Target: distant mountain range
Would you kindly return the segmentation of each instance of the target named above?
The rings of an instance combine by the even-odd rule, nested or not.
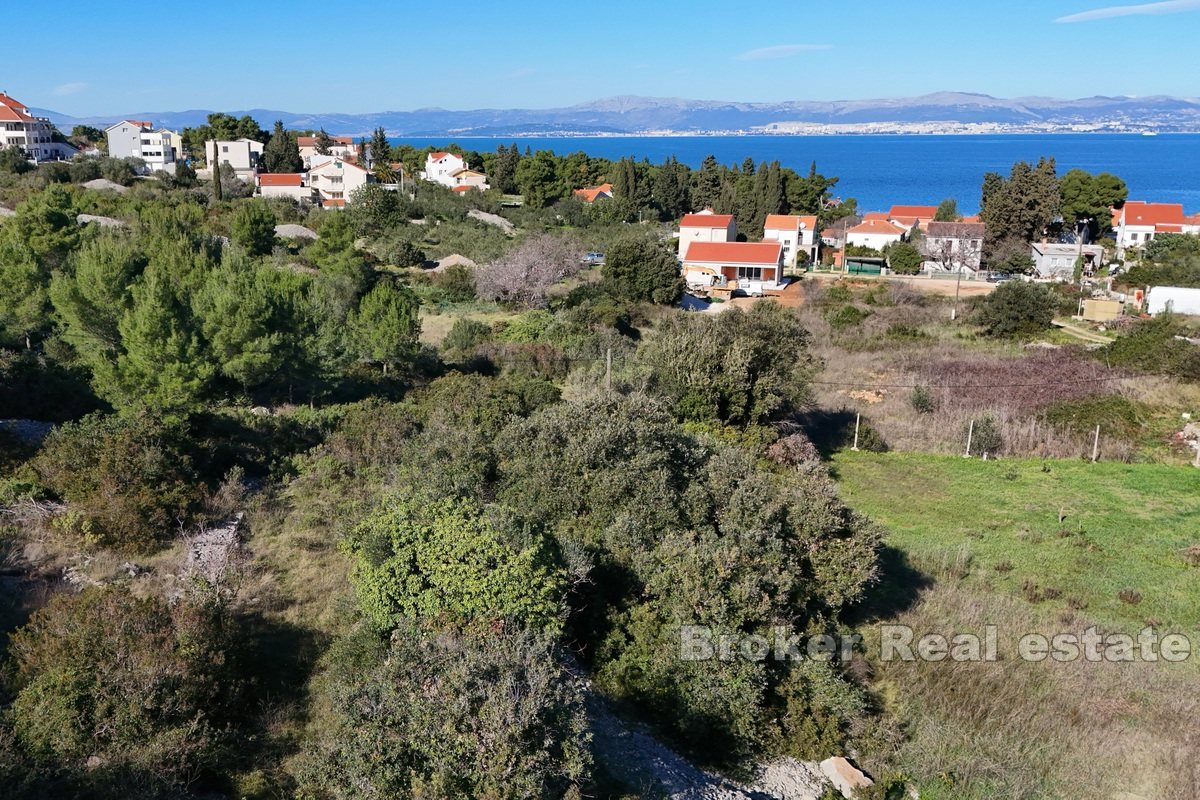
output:
[[[1163,96],[1136,97],[1093,97],[1071,100],[1037,97],[1002,99],[982,94],[943,92],[910,98],[840,101],[792,101],[777,103],[744,103],[630,96],[613,97],[564,108],[542,109],[486,109],[455,111],[437,108],[359,114],[297,113],[265,109],[229,111],[236,116],[249,114],[267,128],[277,119],[292,129],[323,128],[331,134],[364,136],[381,125],[393,136],[621,135],[652,133],[743,133],[1024,132],[1080,130],[1170,132],[1200,132],[1200,99]],[[210,110],[139,112],[121,115],[77,118],[46,110],[38,111],[66,130],[77,124],[104,126],[122,118],[151,119],[155,124],[177,129],[203,123]]]

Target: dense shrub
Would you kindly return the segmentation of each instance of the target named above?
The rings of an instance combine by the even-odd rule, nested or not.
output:
[[[481,322],[465,317],[458,317],[441,344],[442,351],[452,358],[463,358],[471,356],[477,347],[491,337],[491,327]]]
[[[370,633],[358,633],[337,644],[324,660],[324,668],[315,688],[316,703],[323,713],[294,770],[304,796],[321,798],[408,797],[442,800],[472,797],[500,800],[554,800],[578,797],[591,771],[587,727],[580,682],[561,668],[557,651],[543,639],[514,631],[432,635],[418,627],[399,630],[388,645]]]
[[[226,654],[229,645],[219,608],[193,599],[170,605],[157,598],[136,598],[126,588],[114,587],[57,595],[24,626],[13,634],[9,649],[14,666],[11,688],[15,694],[8,716],[19,747],[36,763],[53,772],[54,767],[89,764],[79,796],[163,796],[172,789],[179,791],[219,765],[225,718],[233,707],[235,685],[227,671]]]
[[[1058,303],[1051,292],[1041,285],[1025,281],[1014,280],[1000,285],[979,304],[978,321],[986,335],[1000,337],[1036,334],[1050,327]]]
[[[45,486],[70,504],[67,518],[73,533],[82,535],[85,541],[133,551],[148,551],[170,538],[194,518],[206,493],[183,445],[183,429],[143,416],[124,418],[93,414],[76,423],[67,423],[52,433],[33,464]]]
[[[1003,438],[1000,425],[994,416],[986,415],[977,419],[969,421],[963,425],[961,436],[964,449],[969,446],[968,455],[986,455],[995,456],[1000,452],[1003,446]]]
[[[664,321],[656,335],[639,350],[639,358],[652,372],[651,386],[671,401],[679,417],[696,421],[713,420],[740,426],[756,423],[787,407],[804,401],[810,359],[808,351],[809,336],[793,311],[773,303],[757,303],[746,312],[736,308],[718,315],[679,314]]]
[[[502,622],[554,632],[562,625],[563,576],[547,543],[498,510],[487,512],[467,500],[436,500],[401,494],[391,497],[354,528],[343,544],[354,560],[351,576],[364,611],[379,628],[390,631],[406,619],[437,620],[449,625]]]
[[[1163,314],[1150,320],[1139,322],[1107,346],[1095,352],[1112,365],[1126,367],[1141,372],[1160,374],[1190,380],[1200,380],[1200,347],[1182,338],[1189,333],[1188,329],[1170,314]]]
[[[854,327],[860,325],[871,313],[852,304],[847,304],[830,310],[826,316],[826,321],[835,329]]]
[[[683,294],[684,283],[680,275],[679,262],[674,252],[658,242],[644,239],[628,239],[613,244],[606,253],[602,282],[605,289],[616,297],[637,302],[650,302],[660,304],[675,304]]]
[[[1142,430],[1148,416],[1148,409],[1141,404],[1118,395],[1100,395],[1079,400],[1057,403],[1044,410],[1042,417],[1046,422],[1080,435],[1093,433],[1099,425],[1106,437],[1137,438]]]

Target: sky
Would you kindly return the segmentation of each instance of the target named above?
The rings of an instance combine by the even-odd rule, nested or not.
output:
[[[265,109],[315,113],[360,113],[438,107],[452,109],[561,107],[620,94],[756,102],[904,97],[944,90],[978,92],[1001,97],[1171,94],[1200,97],[1195,47],[1200,38],[1200,0],[1120,4],[1100,0],[958,0],[836,3],[691,0],[507,0],[460,0],[442,5],[360,0],[351,3],[208,0],[202,4],[163,6],[118,0],[102,3],[59,0],[50,21],[33,14],[7,15],[8,40],[30,55],[9,60],[0,76],[0,88],[28,105],[74,116],[118,115],[152,111]],[[186,12],[179,21],[160,16],[175,7]]]

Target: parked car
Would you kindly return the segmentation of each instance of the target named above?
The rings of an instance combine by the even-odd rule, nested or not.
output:
[[[603,264],[605,260],[605,254],[598,252],[587,252],[581,262],[590,266]]]

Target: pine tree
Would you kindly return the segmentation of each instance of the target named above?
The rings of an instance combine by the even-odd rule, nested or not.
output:
[[[315,150],[318,155],[331,155],[333,140],[322,127],[315,136]]]
[[[231,237],[234,242],[244,248],[250,256],[268,255],[274,249],[276,219],[269,207],[260,200],[245,202],[239,206],[233,217],[231,225]]]
[[[702,209],[708,207],[714,208],[718,205],[722,191],[724,172],[714,156],[710,154],[703,161],[700,169],[695,175],[695,181],[692,193],[693,204],[696,209]]]
[[[272,135],[270,139],[264,148],[263,159],[267,171],[273,173],[295,173],[303,170],[303,163],[295,137],[284,129],[282,121],[276,121]]]
[[[368,148],[371,169],[385,180],[390,177],[392,158],[392,148],[387,136],[386,130],[382,127],[376,127],[373,132]]]
[[[420,329],[418,313],[419,302],[411,290],[385,279],[376,284],[361,300],[358,308],[351,316],[350,324],[355,348],[359,357],[363,360],[382,364],[386,375],[391,366],[412,358],[415,353]]]

